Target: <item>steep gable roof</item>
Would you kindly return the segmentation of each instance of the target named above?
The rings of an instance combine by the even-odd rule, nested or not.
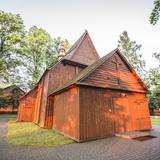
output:
[[[94,62],[100,58],[95,48],[89,35],[87,30],[85,30],[85,31],[82,35],[71,47],[67,52],[65,56],[62,59],[52,66],[46,69],[43,74],[39,80],[35,85],[34,87],[21,97],[19,98],[21,99],[28,95],[32,90],[36,89],[39,83],[42,79],[49,71],[55,67],[60,63],[62,62],[66,62],[65,60],[72,62],[73,62],[77,65],[85,66],[85,67],[89,65],[93,62]],[[93,56],[94,55],[94,59],[92,59],[92,61],[85,63],[84,62],[83,58],[80,62],[77,57],[76,59],[75,57],[74,57],[76,53],[77,55],[77,50],[85,44],[81,44],[85,41],[86,37],[89,40],[88,43],[92,49],[92,51],[93,55],[90,56]]]
[[[64,59],[76,62],[87,65],[90,65],[91,64],[100,58],[95,48],[91,39],[87,30],[83,33],[83,34],[67,52],[65,57],[63,57],[62,62]]]
[[[120,53],[119,49],[116,49],[112,51],[108,54],[101,58],[91,65],[89,66],[78,74],[77,77],[67,83],[54,91],[52,94],[60,91],[74,84],[84,84],[80,82],[85,79],[87,77],[100,66],[105,62],[113,55],[116,53],[118,53],[120,57],[121,57],[128,67],[132,73],[136,76],[138,80],[146,91],[147,91],[147,87],[146,86],[140,78],[136,73],[134,69],[132,67],[128,62],[124,56]]]
[[[90,45],[92,46],[94,52],[93,53],[95,56],[95,61],[99,59],[100,57],[94,46],[87,30],[85,30],[85,31],[81,36],[71,47],[67,52],[66,54],[62,59],[52,66],[46,69],[46,70],[42,76],[46,73],[45,72],[55,67],[56,65],[65,60],[73,61],[74,62],[79,63],[77,59],[76,60],[72,57],[76,54],[76,52],[79,48],[82,43],[85,39],[86,36],[89,40],[90,41]],[[89,64],[85,64],[80,62],[80,64],[85,65],[85,66]]]

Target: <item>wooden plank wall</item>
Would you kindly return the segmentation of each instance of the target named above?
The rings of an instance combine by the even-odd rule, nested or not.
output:
[[[77,70],[77,66],[75,66],[67,64],[65,66],[61,61],[57,66],[53,67],[50,71],[49,83],[48,94],[49,95],[56,89],[69,81],[75,77],[82,69],[81,67],[78,67],[78,73]]]
[[[85,78],[83,82],[98,85],[102,85],[110,87],[116,88],[119,86],[127,90],[131,90],[144,91],[144,89],[135,75],[131,72],[126,64],[117,53],[111,57],[104,63],[98,68],[88,77],[86,79]],[[117,66],[115,62],[115,61],[117,61]]]
[[[46,112],[47,102],[48,96],[47,98],[48,88],[50,87],[48,83],[49,81],[49,73],[50,75],[49,71],[48,74],[47,72],[44,78],[43,76],[43,82],[42,91],[41,95],[42,93],[40,103],[39,116],[38,123],[40,127],[45,127],[45,122]]]
[[[115,133],[138,130],[150,129],[151,127],[149,112],[147,101],[145,94],[141,93],[130,92],[122,91],[117,91],[106,89],[97,88],[89,87],[83,87],[81,86],[79,90],[79,103],[80,123],[79,121],[80,129],[80,140],[96,139],[112,135]]]
[[[44,127],[48,128],[50,126],[49,123],[51,122],[45,122],[46,120],[50,120],[50,115],[50,114],[48,111],[49,108],[53,107],[48,106],[48,108],[47,109],[47,105],[51,104],[48,102],[48,98],[49,94],[53,92],[53,91],[67,82],[75,77],[82,69],[81,67],[66,64],[65,66],[62,62],[61,62],[58,64],[50,70],[49,71],[43,78],[42,83],[42,89],[39,90],[42,91],[38,93],[38,97],[42,97],[39,99],[37,99],[37,103],[36,107],[37,109],[35,113],[35,123],[38,123],[40,127]],[[48,113],[45,112],[47,111]],[[48,116],[49,116],[49,117],[45,117]]]
[[[54,111],[53,122],[53,129],[57,130],[63,134],[73,138],[74,139],[78,139],[79,135],[78,128],[78,120],[79,116],[78,111],[78,92],[77,88],[74,88],[70,89],[57,95],[55,95],[54,100],[54,106],[53,113]]]
[[[147,99],[145,95],[145,94],[138,93],[134,93],[132,98],[130,95],[129,103],[132,104],[131,107],[132,124],[133,131],[134,130],[145,130],[151,128],[151,124],[149,110]]]
[[[54,101],[54,96],[50,96],[49,98],[48,96],[46,111],[45,127],[46,128],[52,128],[53,124],[53,115]]]
[[[80,118],[79,122],[80,128],[80,140],[96,139],[108,136],[114,135],[114,118],[112,112],[108,112],[109,109],[113,110],[112,109],[112,103],[111,96],[111,92],[106,92],[106,90],[104,89],[96,88],[84,87],[80,87],[79,92],[79,113]]]
[[[37,88],[34,89],[27,95],[19,101],[19,106],[18,115],[18,119],[17,119],[20,123],[20,121],[27,122],[32,122],[34,117],[34,112],[35,106],[37,95]]]
[[[43,86],[43,78],[40,83],[38,85],[38,91],[36,101],[34,114],[34,118],[33,122],[37,124],[38,124],[39,120],[40,108],[42,96]]]
[[[70,80],[74,78],[82,69],[81,67],[66,64],[64,65],[61,61],[59,64],[51,69],[48,74],[48,78],[50,79],[45,78],[47,77],[47,74],[44,79],[45,79],[44,84],[42,95],[41,98],[42,96],[40,107],[39,124],[42,127],[48,128],[52,127],[51,120],[52,122],[51,117],[52,107],[53,107],[51,103],[47,97],[50,93],[51,93],[56,89],[66,83]],[[51,112],[49,111],[51,108]]]

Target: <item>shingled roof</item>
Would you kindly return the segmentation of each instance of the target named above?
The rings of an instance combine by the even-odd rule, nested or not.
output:
[[[71,60],[71,59],[73,56],[77,48],[79,47],[83,40],[86,35],[87,34],[89,33],[85,30],[85,31],[77,41],[73,44],[71,48],[67,51],[66,56],[63,57],[63,59],[67,59]]]
[[[128,67],[134,74],[145,89],[147,90],[147,87],[146,86],[140,78],[136,73],[134,69],[132,67],[127,61],[126,59],[121,53],[118,48],[117,48],[98,60],[94,63],[83,70],[73,79],[62,86],[58,88],[49,95],[62,91],[60,90],[62,90],[69,87],[74,84],[81,84],[83,85],[83,83],[81,83],[81,81],[91,74],[94,70],[95,70],[100,66],[113,55],[113,54],[118,53],[127,65]]]
[[[92,41],[87,30],[85,30],[85,32],[83,34],[74,44],[68,51],[66,54],[66,56],[64,56],[62,60],[66,59],[69,60],[74,61],[74,56],[76,52],[86,37],[88,38],[92,48],[94,52],[93,51],[94,56],[98,59],[100,58],[97,52],[95,47],[94,46]]]
[[[90,44],[91,42],[92,49],[93,47],[95,57],[98,59],[100,58],[95,48],[91,39],[87,30],[85,30],[85,31],[82,35],[71,47],[67,52],[65,56],[62,59],[52,66],[46,69],[43,74],[39,80],[30,91],[29,91],[21,97],[19,98],[22,99],[24,97],[33,90],[36,89],[37,86],[42,79],[46,74],[49,71],[53,68],[57,66],[60,63],[66,60],[81,64],[81,65],[86,66],[88,66],[88,64],[84,64],[80,62],[74,60],[73,57],[76,53],[76,52],[84,40],[86,36],[88,37]]]

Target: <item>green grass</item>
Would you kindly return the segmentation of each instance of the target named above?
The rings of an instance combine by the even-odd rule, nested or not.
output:
[[[33,123],[18,123],[12,120],[10,120],[8,124],[8,141],[10,144],[19,145],[23,145],[40,146],[57,146],[67,144],[74,143],[74,141],[61,135],[57,133],[51,129],[43,129],[39,127]]]
[[[160,118],[151,118],[151,121],[152,125],[160,125]]]
[[[18,145],[22,145],[41,146],[57,146],[67,144],[74,143],[74,141],[61,135],[57,133],[51,129],[43,129],[39,127],[33,123],[28,123],[22,122],[24,123],[19,123],[15,122],[16,119],[16,115],[11,115],[9,114],[8,116],[10,120],[9,119],[8,126],[8,142],[11,144]],[[151,121],[153,125],[160,125],[160,119],[152,118],[151,117]],[[0,115],[0,118],[4,118],[7,116],[5,115]]]
[[[0,113],[0,119],[4,119],[15,120],[17,118],[17,114],[15,113]]]

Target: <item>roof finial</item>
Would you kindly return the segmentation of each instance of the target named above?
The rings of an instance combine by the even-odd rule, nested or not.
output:
[[[60,44],[58,49],[59,55],[58,56],[58,60],[62,59],[65,55],[65,49],[63,44]]]

